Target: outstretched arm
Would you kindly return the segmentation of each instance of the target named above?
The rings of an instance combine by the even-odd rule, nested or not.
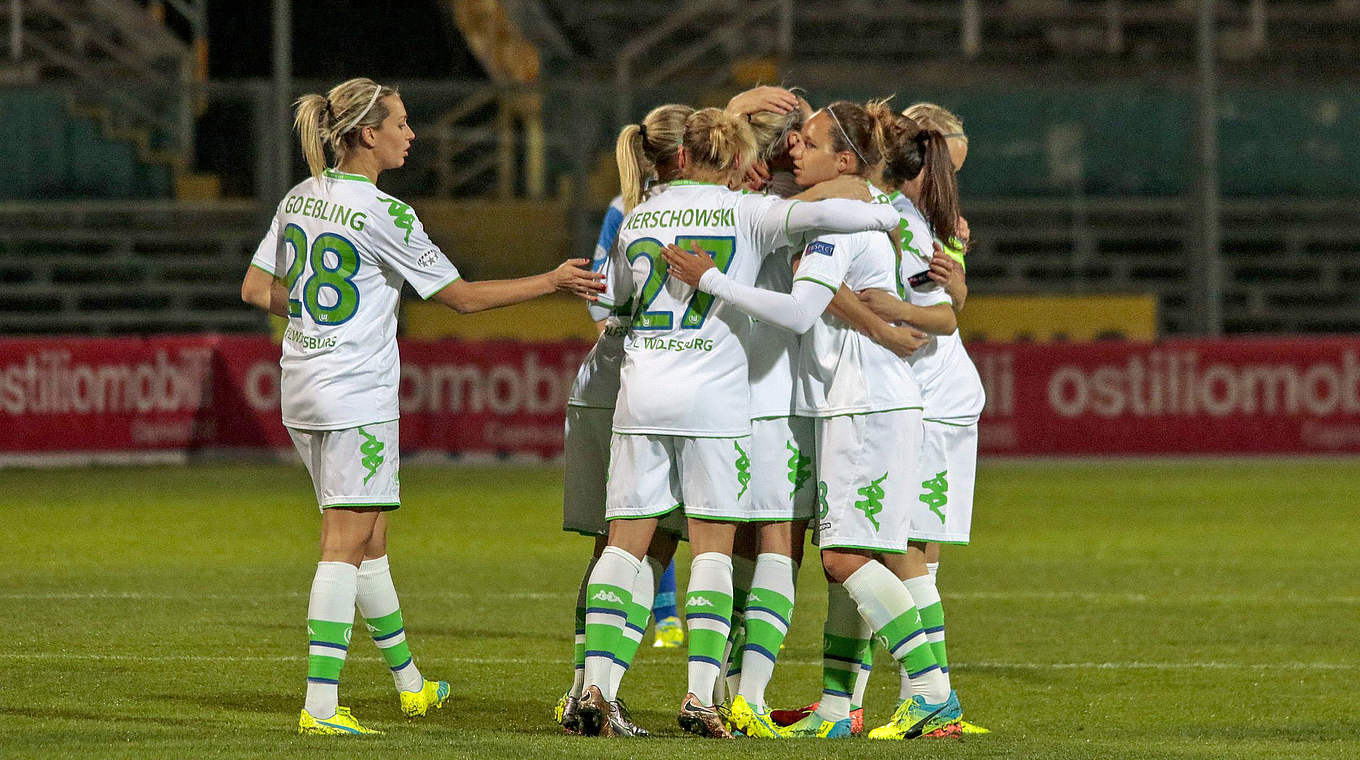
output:
[[[577,258],[568,260],[553,270],[537,275],[514,279],[471,282],[461,279],[456,280],[434,294],[433,299],[461,313],[472,313],[522,302],[555,292],[569,292],[593,301],[604,288],[603,275],[589,271],[587,259]]]

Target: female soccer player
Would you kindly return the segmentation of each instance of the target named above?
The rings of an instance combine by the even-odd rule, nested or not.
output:
[[[589,307],[592,318],[604,325],[598,340],[584,360],[569,395],[566,422],[563,530],[595,536],[593,555],[580,582],[577,602],[573,685],[559,702],[558,721],[568,733],[579,733],[578,708],[585,675],[585,635],[586,595],[589,578],[606,544],[605,500],[612,421],[619,388],[619,374],[623,359],[623,343],[630,317],[621,302],[618,306],[607,291]],[[678,172],[676,160],[691,106],[662,105],[649,112],[640,125],[628,125],[620,135],[615,156],[622,170],[631,178],[626,187],[638,190],[638,196],[618,197],[607,214],[591,269],[605,274],[610,270],[609,254],[627,211],[639,203],[643,192],[655,197]],[[678,536],[683,533],[683,521],[670,518],[654,538],[635,580],[627,619],[611,673],[611,693],[615,693],[635,654],[651,615],[656,580],[671,563]],[[647,736],[647,732],[632,722],[627,709],[617,698],[609,702],[607,720],[614,735]]]
[[[844,663],[845,668],[827,667],[822,698],[815,713],[780,732],[785,736],[848,737],[850,699],[857,669],[873,630],[887,642],[894,657],[908,665],[922,702],[911,701],[915,733],[931,733],[955,719],[958,710],[926,639],[909,593],[879,558],[906,551],[908,540],[908,495],[913,473],[902,461],[913,462],[920,443],[921,399],[915,380],[898,356],[825,313],[838,288],[897,290],[896,256],[886,235],[860,234],[822,236],[805,247],[790,294],[774,293],[735,282],[704,257],[689,255],[676,246],[667,246],[663,255],[675,276],[759,318],[802,334],[797,395],[798,412],[816,418],[819,538],[824,570],[830,582],[824,643],[828,664]],[[873,119],[859,106],[841,100],[810,118],[793,153],[797,181],[804,186],[844,174],[863,176],[880,160]]]
[[[441,705],[449,693],[448,683],[425,680],[412,660],[386,556],[386,512],[399,507],[396,312],[402,282],[409,282],[423,298],[432,298],[463,313],[512,304],[560,290],[591,298],[601,289],[600,276],[582,268],[586,260],[573,258],[548,273],[512,280],[468,283],[427,235],[411,207],[377,189],[379,173],[402,166],[413,136],[399,92],[364,77],[342,82],[325,95],[310,94],[298,99],[295,124],[312,176],[295,186],[281,203],[242,283],[244,301],[288,319],[280,361],[282,419],[311,477],[322,514],[321,555],[312,585],[307,616],[309,659],[306,700],[299,719],[299,733],[352,735],[376,732],[361,725],[346,707],[338,706],[338,683],[350,640],[356,603],[395,677],[403,713],[413,718]],[[327,148],[335,158],[334,168],[326,168]]]
[[[912,542],[901,563],[893,567],[914,598],[942,671],[948,674],[943,607],[930,564],[938,561],[939,543],[967,544],[969,538],[976,459],[978,417],[986,400],[980,378],[955,330],[938,337],[910,357],[911,368],[921,386],[925,405],[922,449],[918,467],[919,492],[912,505]],[[920,160],[885,169],[885,183],[896,189],[891,200],[915,230],[917,240],[949,241],[945,249],[962,255],[955,174],[966,155],[967,145],[957,118],[937,106],[918,103],[896,118],[889,111],[882,114],[883,121],[895,123],[904,135],[921,143]],[[903,251],[902,274],[905,282],[920,282],[942,267],[929,261],[923,251],[910,258]],[[907,318],[900,303],[892,303],[867,292],[862,298],[883,318],[891,320]],[[951,300],[960,309],[965,293],[960,279],[938,271],[932,279],[955,280]],[[869,732],[871,737],[892,738],[903,728],[895,722]],[[907,676],[904,672],[900,700],[913,698]],[[959,731],[986,732],[960,720]],[[919,305],[919,291],[912,290],[912,300]]]
[[[690,651],[688,689],[678,719],[684,729],[707,736],[730,736],[711,701],[730,627],[732,600],[731,552],[736,521],[747,519],[750,433],[747,360],[744,345],[750,320],[667,276],[661,247],[668,242],[701,245],[736,282],[753,283],[763,255],[813,230],[887,229],[896,224],[896,212],[852,201],[806,203],[732,191],[754,156],[755,143],[743,121],[712,108],[690,116],[678,160],[681,179],[671,182],[666,192],[637,206],[624,222],[615,246],[614,299],[634,299],[615,416],[607,500],[610,540],[592,574],[588,591],[586,673],[580,708],[583,732],[611,735],[606,716],[608,675],[639,566],[660,517],[684,506],[693,556],[686,606]]]

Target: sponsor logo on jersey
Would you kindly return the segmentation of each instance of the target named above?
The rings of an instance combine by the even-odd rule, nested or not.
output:
[[[931,279],[928,271],[923,271],[908,277],[908,284],[914,288],[930,283]]]
[[[834,248],[834,244],[824,241],[815,241],[808,245],[806,249],[807,253],[821,254],[826,255],[832,255]]]
[[[393,217],[394,226],[405,231],[404,242],[409,244],[415,218],[410,206],[394,198],[386,198],[378,197],[379,201],[388,204],[388,214]]]
[[[623,604],[624,600],[612,592],[606,589],[602,589],[591,597],[591,601],[602,601],[617,604]]]

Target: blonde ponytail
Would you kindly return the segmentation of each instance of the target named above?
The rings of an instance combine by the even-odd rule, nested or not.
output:
[[[682,141],[686,120],[695,110],[688,105],[667,104],[653,108],[639,124],[630,124],[621,129],[617,139],[615,151],[626,214],[642,201],[648,182],[657,178],[661,168],[673,164]]]
[[[757,141],[745,118],[728,114],[718,108],[707,108],[694,112],[685,123],[684,145],[694,163],[698,166],[712,170],[726,170],[734,177],[740,177],[757,157]]]
[[[380,85],[369,78],[360,78],[348,80],[334,87],[325,96],[313,93],[302,95],[295,103],[294,127],[298,133],[302,149],[312,176],[318,179],[326,168],[326,148],[330,149],[337,165],[342,162],[347,151],[354,146],[358,130],[367,127],[379,127],[390,113],[381,98],[400,94],[395,88]]]

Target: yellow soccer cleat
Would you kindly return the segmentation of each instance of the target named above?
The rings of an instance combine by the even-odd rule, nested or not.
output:
[[[733,700],[730,710],[729,721],[731,726],[746,736],[754,738],[782,738],[778,732],[778,728],[770,721],[768,708],[755,708],[746,700],[738,694]]]
[[[653,648],[678,648],[684,645],[684,628],[677,617],[672,616],[657,620],[655,626]]]
[[[321,720],[317,719],[310,715],[305,708],[301,711],[298,728],[298,734],[323,735],[379,735],[384,732],[366,728],[359,724],[348,707],[338,707],[334,716]]]
[[[958,724],[963,735],[979,735],[991,733],[990,729],[971,723],[965,720],[960,720]]]
[[[451,690],[448,682],[423,680],[423,686],[420,691],[408,692],[404,691],[399,692],[400,706],[402,713],[409,718],[416,718],[425,716],[431,708],[436,709],[440,708],[450,695]]]

